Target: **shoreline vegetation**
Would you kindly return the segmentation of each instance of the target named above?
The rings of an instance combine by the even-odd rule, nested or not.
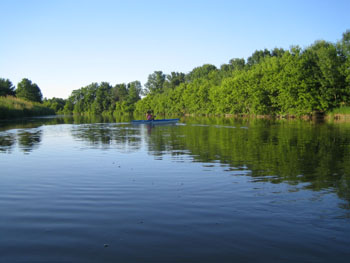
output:
[[[56,114],[54,110],[47,107],[40,103],[36,102],[29,101],[11,96],[5,97],[0,97],[0,120],[16,119],[17,118],[32,117],[39,116],[54,115]]]
[[[187,74],[180,72],[172,72],[166,75],[161,71],[156,71],[148,76],[148,80],[143,87],[139,81],[112,85],[108,82],[94,83],[73,91],[67,100],[56,98],[42,100],[41,92],[38,86],[27,79],[23,79],[17,86],[16,91],[10,80],[0,79],[0,96],[15,96],[26,101],[34,101],[32,104],[17,100],[13,97],[0,97],[0,119],[43,115],[47,113],[82,115],[135,115],[144,117],[145,113],[150,110],[157,116],[184,116],[188,115],[267,118],[288,119],[292,118],[311,119],[333,119],[350,120],[350,30],[347,30],[339,41],[335,43],[319,40],[307,47],[292,46],[288,51],[281,48],[259,50],[255,51],[248,59],[234,58],[219,67],[209,64],[205,64],[195,68]]]

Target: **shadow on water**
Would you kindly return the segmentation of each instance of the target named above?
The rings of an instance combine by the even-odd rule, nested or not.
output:
[[[298,120],[289,121],[283,120],[208,118],[187,118],[177,125],[153,126],[142,125],[138,126],[128,124],[129,119],[115,119],[76,117],[66,117],[64,118],[40,119],[30,122],[4,125],[0,130],[0,153],[11,153],[17,141],[22,152],[29,153],[40,145],[42,133],[40,129],[17,130],[17,132],[1,132],[10,129],[36,128],[42,125],[71,124],[85,124],[72,126],[71,133],[73,138],[95,148],[106,149],[114,148],[123,151],[131,152],[140,150],[144,140],[147,152],[159,159],[166,155],[178,162],[188,160],[192,162],[211,163],[218,163],[223,166],[228,173],[235,175],[236,171],[243,170],[256,182],[269,182],[275,184],[284,182],[317,191],[323,190],[333,192],[347,202],[342,204],[342,208],[350,209],[350,123],[320,123]]]

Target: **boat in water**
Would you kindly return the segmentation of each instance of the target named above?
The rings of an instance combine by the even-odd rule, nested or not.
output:
[[[181,119],[177,118],[175,119],[164,119],[148,120],[134,120],[130,122],[133,124],[167,124],[176,123]]]

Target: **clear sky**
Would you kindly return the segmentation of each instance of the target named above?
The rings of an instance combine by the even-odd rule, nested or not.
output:
[[[287,49],[292,45],[299,45],[304,48],[321,39],[333,42],[340,40],[343,32],[350,28],[350,0],[189,0],[119,0],[0,0],[0,78],[9,78],[15,86],[23,78],[28,78],[39,85],[44,96],[48,98],[54,97],[67,98],[75,90],[94,82],[108,81],[113,85],[138,80],[143,84],[147,81],[147,76],[159,69],[168,75],[172,70],[187,73],[195,67],[208,63],[219,66],[233,58],[247,58],[256,50],[280,47]]]

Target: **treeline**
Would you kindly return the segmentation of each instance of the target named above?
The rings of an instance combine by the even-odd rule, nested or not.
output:
[[[22,79],[17,85],[17,89],[9,79],[0,78],[0,97],[11,96],[17,97],[17,98],[26,100],[27,101],[42,103],[42,97],[43,97],[40,89],[36,83],[32,83],[32,81],[26,78]]]
[[[37,85],[24,78],[15,90],[10,80],[0,79],[0,96],[13,95],[26,100],[38,102],[60,114],[118,115],[125,113],[145,114],[148,110],[152,110],[155,114],[174,114],[178,115],[189,114],[215,114],[220,115],[229,114],[264,115],[310,115],[316,113],[328,113],[336,109],[350,107],[350,29],[343,34],[341,41],[334,43],[321,40],[304,49],[297,46],[292,47],[288,50],[277,48],[270,50],[265,49],[256,51],[246,60],[242,58],[235,58],[217,68],[216,66],[209,64],[194,68],[190,73],[172,72],[166,75],[161,71],[156,71],[148,76],[148,80],[142,88],[140,81],[134,81],[127,84],[123,83],[113,86],[107,82],[94,83],[73,91],[70,97],[66,100],[55,98],[42,100],[42,95]]]
[[[52,115],[60,109],[53,108],[49,105],[54,99],[49,100],[44,99],[44,103],[43,104],[42,94],[40,89],[37,84],[26,78],[22,79],[18,84],[16,88],[9,79],[0,78],[0,119],[9,119],[25,117],[39,116],[48,115]],[[65,101],[61,99],[58,99],[62,101],[63,105],[65,104]],[[47,101],[51,101],[48,105]]]
[[[118,84],[112,87],[108,82],[97,83],[93,83],[87,86],[77,90],[74,90],[71,95],[67,100],[63,110],[66,113],[80,114],[84,113],[97,115],[102,114],[132,113],[135,109],[135,103],[141,99],[141,95],[142,87],[140,81],[136,81],[126,84]]]
[[[94,83],[80,89],[74,90],[64,106],[64,113],[114,114],[129,113],[143,114],[149,110],[153,110],[155,114],[236,114],[259,115],[309,115],[315,113],[327,113],[336,108],[350,106],[350,30],[343,34],[342,39],[336,43],[332,43],[325,41],[317,41],[312,45],[304,49],[297,46],[292,47],[288,50],[279,49],[255,51],[247,60],[240,58],[231,59],[228,64],[224,64],[219,68],[210,64],[194,68],[190,73],[172,72],[168,75],[160,71],[156,71],[148,76],[148,80],[142,89],[140,82],[136,81],[128,84],[119,84],[112,86],[104,81],[100,84]],[[142,100],[141,95],[145,96]]]
[[[288,50],[279,49],[255,51],[247,60],[241,59],[233,59],[227,64],[222,65],[219,69],[213,65],[207,64],[192,70],[189,74],[177,73],[166,75],[159,71],[155,72],[149,76],[148,81],[145,85],[147,96],[136,103],[135,109],[137,113],[143,113],[151,108],[157,114],[239,114],[258,115],[262,114],[275,115],[308,115],[316,112],[321,113],[328,112],[335,108],[349,105],[350,101],[350,30],[343,34],[342,38],[337,44],[324,41],[317,41],[312,45],[304,49],[297,46],[292,47]]]

